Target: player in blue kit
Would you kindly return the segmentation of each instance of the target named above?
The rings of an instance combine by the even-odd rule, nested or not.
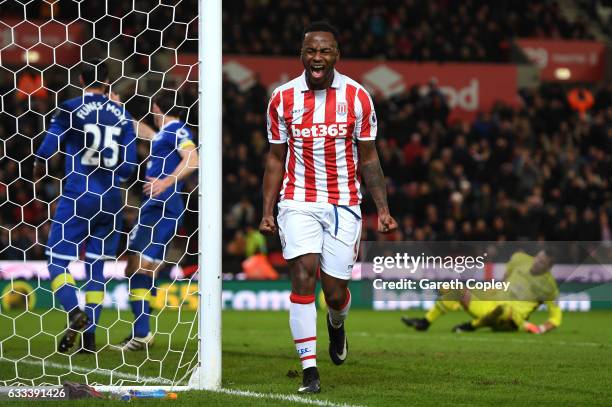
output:
[[[109,76],[107,66],[98,59],[83,63],[79,81],[84,89],[83,95],[66,101],[59,106],[51,121],[50,126],[36,154],[34,173],[35,181],[47,174],[46,168],[47,160],[59,153],[65,158],[65,176],[62,183],[62,190],[53,219],[46,247],[51,284],[55,298],[68,314],[68,327],[58,345],[58,352],[66,352],[73,347],[78,331],[88,327],[83,337],[82,351],[95,352],[95,327],[99,320],[104,296],[105,280],[103,274],[104,261],[115,257],[120,237],[118,231],[122,226],[121,209],[123,205],[120,183],[131,176],[137,166],[135,134],[132,118],[122,106],[108,97]],[[79,259],[82,247],[85,251],[87,275],[85,312],[78,307],[76,281],[67,269],[70,261]]]
[[[129,351],[142,350],[153,344],[153,335],[150,331],[150,301],[155,291],[153,281],[159,267],[164,260],[167,247],[181,223],[185,207],[181,192],[184,186],[184,179],[198,168],[198,156],[191,132],[186,123],[180,120],[181,111],[179,94],[174,91],[161,90],[153,99],[152,111],[156,125],[160,130],[156,133],[141,122],[138,126],[139,137],[151,140],[150,157],[147,165],[146,176],[147,182],[144,187],[144,201],[141,206],[138,223],[131,233],[128,248],[133,253],[129,256],[125,273],[130,279],[130,304],[135,319],[132,332],[117,348]]]

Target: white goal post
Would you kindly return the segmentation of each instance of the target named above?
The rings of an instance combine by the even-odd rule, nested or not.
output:
[[[197,384],[193,383],[195,388],[213,390],[221,387],[221,335],[222,235],[222,143],[222,15],[221,0],[199,0],[199,41],[198,52],[199,74],[199,114],[200,156],[199,189],[200,193],[199,222],[199,261],[200,269],[199,290],[200,294],[199,309],[199,356],[200,360]]]
[[[137,1],[130,5],[114,6],[109,3],[95,9],[101,10],[102,17],[96,20],[83,15],[80,3],[76,2],[78,10],[62,16],[55,2],[45,2],[40,10],[48,6],[49,14],[36,11],[31,22],[27,2],[18,2],[11,10],[15,13],[7,18],[0,16],[0,34],[2,52],[0,56],[0,75],[12,75],[13,88],[10,94],[0,95],[0,118],[9,115],[15,128],[7,131],[6,138],[0,131],[0,175],[4,165],[12,165],[17,181],[11,186],[0,177],[0,205],[5,197],[10,204],[21,207],[21,219],[7,221],[0,216],[0,233],[7,233],[11,247],[16,239],[21,228],[34,230],[34,244],[23,249],[16,242],[14,252],[20,254],[8,259],[15,264],[11,271],[3,270],[0,263],[0,342],[0,396],[9,389],[16,387],[60,386],[64,381],[75,381],[91,385],[102,392],[119,393],[129,390],[153,390],[160,389],[172,391],[201,390],[219,390],[221,386],[222,356],[221,347],[222,279],[222,0],[192,0],[189,4],[197,3],[198,9],[185,14],[190,18],[186,22],[175,18],[176,7],[188,7],[178,2],[170,5],[159,2],[142,2],[152,10],[164,8],[173,9],[168,15],[167,29],[171,24],[186,31],[181,39],[170,38],[174,45],[167,45],[164,30],[150,26],[152,17],[147,14],[143,20],[142,15],[149,13],[136,9]],[[36,178],[23,175],[27,159],[33,161],[40,141],[49,129],[51,118],[65,100],[64,95],[81,96],[82,87],[77,86],[78,66],[62,60],[60,48],[79,47],[80,59],[77,53],[73,60],[80,64],[87,59],[83,50],[84,44],[97,42],[104,43],[97,50],[106,50],[106,55],[100,55],[100,61],[120,66],[121,76],[110,75],[110,88],[114,94],[123,85],[130,88],[128,99],[117,102],[129,111],[128,103],[138,103],[138,98],[147,99],[149,105],[142,110],[148,110],[140,115],[139,123],[150,120],[148,106],[152,106],[153,96],[160,90],[167,89],[184,92],[179,81],[172,76],[174,67],[184,68],[189,65],[180,60],[181,45],[196,40],[195,35],[189,36],[190,30],[194,30],[197,15],[197,63],[198,67],[197,106],[199,167],[197,179],[197,231],[180,234],[172,243],[185,241],[185,250],[174,249],[172,260],[166,260],[166,246],[160,258],[169,263],[164,271],[165,285],[158,286],[157,275],[148,286],[132,286],[132,278],[122,275],[126,263],[123,256],[119,261],[120,251],[107,255],[104,249],[106,242],[102,243],[101,254],[97,255],[81,249],[78,256],[61,258],[69,264],[61,267],[64,282],[56,284],[54,275],[48,269],[43,256],[29,257],[29,253],[35,243],[46,246],[49,229],[48,224],[54,215],[52,208],[63,195],[61,187],[65,175],[58,168],[64,169],[57,155],[69,157],[67,151],[55,150],[55,163],[51,163],[53,156],[45,158],[44,179],[50,180],[48,186]],[[77,352],[80,345],[82,352],[84,340],[81,334],[77,334],[76,346],[70,345],[67,352],[64,348],[58,348],[58,343],[67,331],[66,324],[71,324],[71,314],[61,311],[60,301],[53,295],[68,285],[75,290],[82,313],[92,303],[103,309],[100,324],[95,313],[100,311],[93,311],[93,317],[87,316],[84,321],[96,321],[88,327],[95,329],[94,350],[84,355]],[[47,86],[48,79],[62,76],[46,73],[55,68],[65,73],[60,82],[49,87],[49,93],[44,102],[50,108],[46,110],[34,102],[35,91],[28,93],[23,91],[18,83],[21,76],[30,75],[39,80],[39,89]],[[15,194],[14,189],[23,184],[32,189],[34,196],[30,201],[39,200],[46,207],[38,212],[46,214],[39,224],[26,221],[24,208],[31,203],[25,200],[20,205],[11,201]],[[149,335],[138,335],[132,329],[135,324],[127,313],[129,301],[134,301],[136,290],[144,291],[141,315],[147,314],[151,321]],[[144,352],[127,354],[126,349],[121,350],[118,335],[131,334],[124,342],[134,337],[146,339],[151,335],[155,340],[155,344],[147,345]],[[105,279],[96,290],[98,297],[86,295],[87,285],[93,281],[93,262],[106,261],[103,273]],[[154,31],[160,38],[159,45],[144,44],[151,47],[150,54],[144,54],[137,49],[141,45],[138,41],[139,34],[147,30]],[[139,189],[139,197],[122,201],[121,216],[127,211],[139,214],[146,199]],[[110,223],[114,233],[122,234],[125,242],[140,224],[140,215],[136,215],[136,222],[132,217],[123,228],[133,228],[127,231]],[[197,257],[197,275],[183,273],[178,263],[188,257]],[[12,158],[10,148],[16,144],[27,145],[27,157],[18,159]],[[46,24],[60,27],[53,32],[59,39],[54,46],[45,41]],[[86,133],[80,147],[101,158],[104,147],[88,145]],[[92,35],[80,43],[69,43],[75,29],[81,33],[91,30]],[[120,34],[106,37],[113,30],[101,30],[103,17],[117,26]],[[87,237],[80,240],[71,241],[75,246],[82,245],[92,237],[93,217],[87,220]],[[136,180],[130,185],[122,184],[123,195],[135,194],[133,186],[139,184]],[[122,19],[130,13],[142,26],[130,26]],[[191,87],[185,93],[193,96],[195,75],[187,74],[186,82],[191,82]],[[187,111],[196,105],[184,104],[178,96],[174,105]],[[138,162],[139,168],[144,168],[152,153],[146,154],[139,149],[140,157],[146,156],[146,160]],[[189,207],[190,200],[196,197],[191,194],[181,216],[188,212],[194,213],[196,209]],[[25,46],[25,35],[17,32],[29,30],[35,32],[28,34],[33,43]],[[36,122],[23,124],[25,116],[30,113],[38,118]],[[37,195],[36,183],[45,187],[46,195],[42,198]],[[14,59],[7,65],[11,52],[15,54],[23,52],[22,60]],[[190,251],[189,242],[197,234],[197,248]],[[23,108],[15,102],[13,106],[4,102],[13,98],[23,104]],[[44,56],[37,51],[44,46],[51,56]],[[157,138],[150,137],[146,143],[149,149]],[[196,46],[188,48],[189,57],[195,54]],[[98,158],[96,162],[97,167],[108,165]],[[112,54],[114,48],[119,48],[121,57]],[[120,353],[112,353],[108,348],[119,348]],[[141,140],[134,140],[142,148],[146,142]],[[126,145],[114,143],[117,148],[127,149]],[[106,98],[96,109],[102,110],[101,106],[109,102]],[[186,181],[192,188],[196,185],[195,180]],[[162,122],[157,125],[162,130],[168,122]],[[145,313],[145,297],[150,306]],[[195,125],[185,118],[188,128]],[[148,300],[156,295],[152,292],[157,290],[157,300]],[[83,322],[82,330],[87,331],[87,322]],[[24,126],[31,130],[32,134],[23,131]],[[27,144],[21,141],[27,137],[31,137]],[[0,80],[0,86],[11,82]],[[179,140],[177,148],[181,148],[183,139]],[[63,306],[76,311],[76,306]],[[132,309],[136,321],[139,314]],[[196,223],[194,218],[190,224],[195,228]],[[175,132],[178,141],[179,131],[185,131],[180,129]],[[17,182],[21,177],[25,180],[22,184]],[[141,64],[146,59],[149,65]],[[72,113],[68,112],[72,124]],[[173,31],[172,35],[182,36]],[[99,72],[94,67],[95,76]],[[168,367],[171,362],[177,365]],[[164,115],[170,115],[170,109]],[[77,209],[73,209],[75,218]],[[183,191],[186,196],[190,191]],[[110,231],[103,239],[110,236]],[[56,19],[55,13],[61,16]]]

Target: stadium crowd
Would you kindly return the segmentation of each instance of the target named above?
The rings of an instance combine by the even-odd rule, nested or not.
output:
[[[302,29],[309,20],[329,20],[341,28],[341,56],[351,58],[379,58],[421,61],[474,61],[501,62],[511,60],[511,40],[515,37],[561,38],[570,39],[592,39],[585,20],[579,18],[571,22],[562,13],[558,3],[552,1],[504,0],[492,3],[484,0],[435,0],[431,1],[403,0],[384,1],[378,0],[349,0],[296,2],[281,0],[234,1],[223,12],[223,49],[224,53],[278,55],[296,55]]]
[[[590,17],[592,21],[597,22],[601,30],[608,36],[612,35],[612,3],[608,0],[578,0],[579,7]]]

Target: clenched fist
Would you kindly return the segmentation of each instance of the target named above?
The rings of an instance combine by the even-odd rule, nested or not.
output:
[[[271,216],[264,216],[261,221],[259,227],[259,231],[264,234],[267,235],[272,235],[276,233],[277,229],[276,222],[275,224],[274,216],[270,215]]]

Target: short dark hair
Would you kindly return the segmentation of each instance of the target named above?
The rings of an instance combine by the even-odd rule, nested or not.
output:
[[[109,72],[108,67],[105,62],[100,59],[91,59],[84,61],[81,65],[81,76],[83,80],[85,87],[103,87],[107,85],[103,82],[108,82],[109,78]]]
[[[183,103],[182,94],[175,90],[161,89],[153,96],[153,102],[159,107],[163,114],[178,117],[182,117],[185,108]]]
[[[312,32],[327,32],[332,33],[336,42],[338,42],[339,36],[339,31],[332,25],[326,21],[316,21],[310,23],[304,30],[302,38],[304,38],[307,33]]]

